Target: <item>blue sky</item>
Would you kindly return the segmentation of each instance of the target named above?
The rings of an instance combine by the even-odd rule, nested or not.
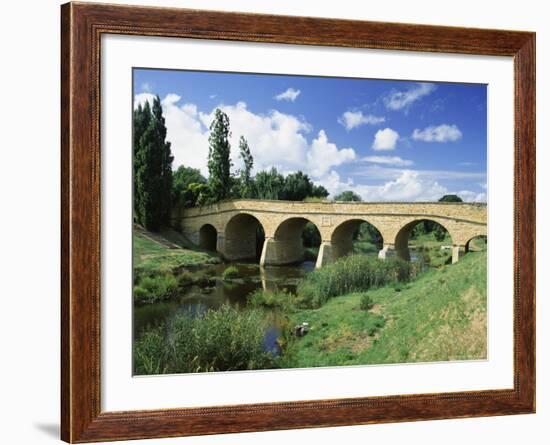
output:
[[[344,190],[353,190],[368,201],[432,201],[447,193],[457,193],[466,201],[486,201],[486,160],[487,152],[486,85],[298,76],[144,69],[134,69],[134,106],[157,95],[161,97],[168,131],[167,139],[171,141],[175,168],[182,164],[198,168],[206,175],[206,158],[208,150],[208,127],[216,107],[222,108],[230,118],[235,169],[239,167],[238,140],[242,134],[248,141],[258,170],[274,166],[284,173],[301,170],[309,174],[316,183],[323,184],[333,195]]]

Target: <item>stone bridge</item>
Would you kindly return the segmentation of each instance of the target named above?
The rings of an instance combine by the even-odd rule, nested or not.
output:
[[[353,234],[362,222],[368,222],[379,231],[383,239],[383,247],[379,254],[380,259],[395,255],[410,260],[408,241],[412,229],[420,220],[430,220],[441,224],[448,232],[452,240],[452,261],[456,262],[467,251],[469,242],[474,236],[487,236],[487,209],[485,204],[455,203],[407,203],[373,202],[358,203],[352,202],[308,202],[253,200],[239,199],[202,207],[186,209],[173,216],[173,224],[199,246],[211,250],[215,250],[230,261],[257,258],[257,228],[262,227],[265,234],[260,260],[260,265],[281,265],[303,261],[304,253],[301,234],[306,224],[311,221],[321,234],[321,243],[316,265],[319,267],[351,252]]]

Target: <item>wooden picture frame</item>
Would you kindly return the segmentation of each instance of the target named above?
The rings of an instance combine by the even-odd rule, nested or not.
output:
[[[69,443],[303,428],[420,420],[533,413],[535,409],[535,33],[526,32],[460,28],[329,19],[97,4],[68,3],[61,7],[61,148],[61,212],[61,290],[61,353],[61,438]],[[100,180],[100,38],[105,33],[118,34],[363,48],[505,56],[513,56],[515,75],[514,307],[514,389],[290,402],[124,412],[102,412],[100,401]]]

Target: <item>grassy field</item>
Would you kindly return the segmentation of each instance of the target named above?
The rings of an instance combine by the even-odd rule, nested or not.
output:
[[[486,252],[471,252],[454,265],[432,269],[422,274],[415,282],[393,285],[366,292],[373,302],[369,310],[360,309],[364,293],[355,293],[333,298],[319,309],[297,310],[289,314],[291,325],[309,322],[311,330],[305,337],[298,339],[289,338],[282,366],[291,367],[334,366],[366,364],[438,361],[486,358]]]
[[[219,262],[219,256],[199,250],[193,246],[184,236],[175,231],[168,229],[155,236],[173,244],[175,248],[170,248],[135,230],[133,236],[133,253],[134,269],[138,275],[144,273],[150,274],[170,272],[177,268],[181,267]]]

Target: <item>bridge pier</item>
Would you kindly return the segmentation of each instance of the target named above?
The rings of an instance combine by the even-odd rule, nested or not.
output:
[[[466,246],[464,245],[453,245],[452,250],[452,262],[453,264],[459,261],[459,260],[466,252]]]
[[[304,259],[304,252],[301,234],[300,236],[286,239],[278,240],[271,238],[266,238],[264,243],[260,260],[260,266],[271,265],[285,265],[302,262]]]
[[[222,234],[219,233],[217,243],[217,251],[221,254],[224,259],[232,261],[254,259],[256,258],[256,238],[255,234],[236,238],[235,237],[229,238]]]
[[[391,258],[396,256],[396,250],[394,245],[392,244],[384,244],[382,249],[379,251],[378,256],[379,259],[386,259]]]
[[[316,263],[316,268],[320,268],[325,265],[333,261],[334,257],[334,245],[330,242],[323,241],[320,245]]]

